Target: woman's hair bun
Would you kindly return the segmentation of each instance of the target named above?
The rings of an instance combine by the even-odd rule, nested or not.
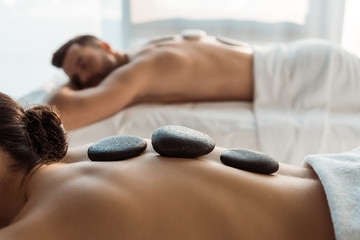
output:
[[[41,105],[29,108],[30,109],[25,110],[25,114],[26,118],[25,123],[26,127],[33,150],[39,156],[40,162],[44,164],[59,161],[66,155],[68,147],[67,140],[67,135],[65,129],[63,128],[61,120],[57,111],[54,107]]]

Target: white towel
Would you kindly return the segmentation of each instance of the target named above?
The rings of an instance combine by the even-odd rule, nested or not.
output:
[[[309,155],[305,160],[316,172],[324,187],[329,205],[332,219],[337,240],[356,240],[360,239],[360,147],[351,152],[329,155]]]
[[[305,156],[309,154],[342,152],[360,146],[360,60],[355,56],[330,43],[319,40],[304,40],[287,44],[283,44],[263,49],[255,48],[254,55],[255,92],[254,111],[257,125],[260,149],[265,152],[284,162],[300,165]]]

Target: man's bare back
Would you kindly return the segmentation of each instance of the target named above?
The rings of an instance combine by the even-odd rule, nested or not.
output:
[[[49,103],[57,106],[62,114],[65,126],[69,129],[78,128],[102,119],[116,113],[122,109],[136,103],[155,102],[215,101],[234,100],[253,100],[253,59],[251,49],[243,47],[230,46],[219,42],[209,36],[201,40],[191,40],[177,39],[152,45],[145,48],[129,57],[130,61],[113,70],[107,77],[96,86],[80,90],[75,90],[68,86],[61,88],[50,98]],[[78,58],[82,53],[82,49],[74,45],[65,56],[63,67],[71,79],[75,75],[86,75],[75,67]]]
[[[134,56],[134,60],[138,58],[145,58],[152,54],[158,62],[158,76],[153,78],[144,89],[143,97],[138,100],[167,102],[180,101],[210,101],[233,100],[252,100],[253,97],[252,61],[251,49],[239,47],[230,47],[211,38],[193,41],[181,39],[152,46]]]
[[[149,147],[145,154],[125,161],[101,163],[91,162],[83,162],[71,164],[56,164],[41,167],[32,176],[27,188],[28,201],[22,211],[10,226],[0,231],[1,236],[5,239],[16,239],[20,236],[27,236],[27,239],[103,239],[208,239],[334,239],[332,225],[324,191],[313,170],[281,165],[279,171],[274,175],[269,176],[247,172],[225,166],[218,162],[219,156],[223,149],[216,148],[211,154],[197,159],[168,158],[159,156]]]

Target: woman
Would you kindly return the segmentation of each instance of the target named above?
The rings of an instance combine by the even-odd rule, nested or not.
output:
[[[223,149],[217,148],[210,154],[197,159],[165,158],[155,153],[149,145],[145,153],[135,158],[116,162],[105,162],[75,161],[86,160],[86,147],[70,153],[61,161],[67,150],[66,135],[62,127],[59,117],[51,107],[40,106],[24,110],[20,105],[4,94],[0,94],[0,222],[1,226],[0,239],[178,239],[334,239],[334,232],[324,191],[320,182],[311,168],[302,168],[280,165],[280,169],[275,175],[261,175],[228,167],[218,162],[219,156]],[[68,164],[63,162],[76,162]]]

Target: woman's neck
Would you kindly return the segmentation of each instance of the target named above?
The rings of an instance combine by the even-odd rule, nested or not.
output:
[[[11,171],[5,166],[2,161],[0,168],[0,228],[8,226],[25,205],[27,201],[26,194],[26,177],[25,171],[21,170],[17,171]]]

